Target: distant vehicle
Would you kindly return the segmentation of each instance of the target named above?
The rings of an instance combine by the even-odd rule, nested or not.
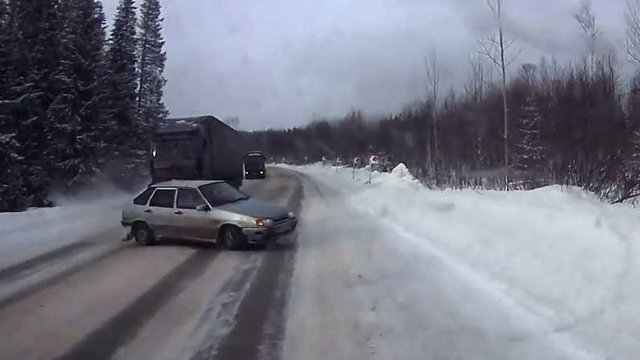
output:
[[[266,178],[266,160],[264,155],[260,152],[251,152],[244,156],[244,175],[245,179],[262,179]]]
[[[242,184],[243,174],[242,158],[243,152],[239,146],[241,142],[239,133],[223,122],[212,116],[202,116],[198,117],[165,119],[152,133],[150,171],[153,183],[175,179],[190,180],[224,180],[238,189]]]
[[[277,205],[252,199],[223,181],[174,180],[155,184],[149,187],[123,208],[121,225],[129,229],[127,239],[135,238],[139,244],[151,245],[158,240],[168,238],[216,241],[233,250],[240,249],[249,244],[264,244],[277,239],[295,230],[298,220],[294,214]]]

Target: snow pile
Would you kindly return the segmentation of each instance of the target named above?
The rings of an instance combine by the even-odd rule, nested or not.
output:
[[[129,196],[119,193],[113,194],[107,198],[94,198],[90,200],[85,197],[70,199],[59,199],[64,205],[58,207],[33,209],[24,212],[8,213],[0,213],[0,269],[19,263],[33,257],[72,243],[88,239],[92,236],[120,226],[122,206]]]
[[[390,175],[398,179],[413,182],[417,181],[416,180],[411,174],[405,164],[401,163],[400,163],[391,171]]]
[[[367,170],[330,171],[315,164],[298,168],[344,196],[352,207],[375,216],[397,232],[398,236],[394,241],[405,242],[419,250],[438,253],[461,268],[467,269],[479,287],[499,292],[550,324],[547,335],[558,333],[571,333],[586,338],[588,343],[618,358],[632,358],[640,349],[640,292],[634,291],[640,281],[640,256],[636,242],[640,237],[640,211],[626,205],[614,206],[600,202],[596,197],[579,189],[553,186],[530,191],[505,192],[464,190],[458,191],[431,191],[408,179],[407,173],[401,166],[389,174],[373,173],[370,185]]]

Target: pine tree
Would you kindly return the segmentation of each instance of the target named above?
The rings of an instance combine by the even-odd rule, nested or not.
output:
[[[636,73],[632,78],[630,84],[629,95],[627,99],[627,119],[626,123],[628,132],[631,133],[629,150],[625,158],[623,181],[623,189],[622,198],[633,196],[640,192],[640,73]]]
[[[546,150],[541,140],[541,124],[542,120],[536,100],[534,95],[529,95],[520,110],[520,122],[519,126],[520,142],[516,147],[516,165],[524,171],[530,176],[541,176],[544,170],[544,166],[546,158]]]
[[[68,0],[61,8],[66,20],[62,36],[61,65],[59,81],[61,92],[50,110],[50,115],[57,127],[55,147],[57,152],[57,173],[65,188],[72,188],[84,181],[90,180],[98,171],[100,164],[99,159],[105,158],[103,134],[107,127],[105,123],[104,66],[104,42],[105,38],[104,25],[105,20],[101,4],[94,0]]]
[[[16,139],[16,125],[13,119],[15,102],[13,100],[13,94],[12,87],[17,83],[17,76],[14,70],[14,63],[11,55],[14,44],[12,38],[14,34],[8,5],[5,0],[0,0],[0,170],[0,212],[17,209],[21,191],[20,177],[22,173],[19,158],[20,147]]]
[[[113,158],[122,163],[118,168],[117,181],[127,180],[136,177],[142,165],[136,150],[141,147],[136,121],[137,93],[138,79],[136,69],[137,62],[136,9],[133,0],[121,0],[118,6],[110,36],[106,57],[107,71],[106,85],[107,107],[106,116],[110,127],[106,137],[111,140],[110,149]]]
[[[9,6],[13,30],[12,60],[15,70],[17,82],[11,87],[12,97],[11,117],[15,127],[14,142],[20,145],[20,151],[15,155],[19,162],[17,167],[24,172],[19,176],[22,183],[20,189],[28,196],[20,201],[25,206],[45,206],[50,204],[47,194],[51,184],[49,173],[54,172],[56,163],[55,139],[54,134],[58,133],[57,125],[49,116],[50,109],[60,94],[62,33],[62,19],[58,0],[9,0]]]
[[[11,37],[13,32],[10,20],[9,8],[6,0],[0,0],[0,99],[7,99],[11,85],[15,82],[15,75],[12,68],[11,58],[12,42]]]
[[[163,102],[163,91],[166,81],[163,75],[166,59],[166,54],[163,50],[164,42],[162,34],[162,29],[161,6],[159,0],[144,0],[141,6],[141,18],[139,24],[139,54],[140,58],[139,67],[138,115],[138,118],[142,125],[143,131],[147,132],[152,125],[158,120],[165,118],[167,115],[167,111]]]

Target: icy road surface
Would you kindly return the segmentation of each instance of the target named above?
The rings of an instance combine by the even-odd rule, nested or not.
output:
[[[0,264],[0,359],[196,359],[277,359],[281,353],[286,303],[295,252],[296,233],[267,248],[236,252],[222,250],[208,242],[166,241],[150,247],[139,246],[131,242],[121,242],[123,231],[119,224],[119,211],[112,201],[96,201],[89,205],[76,203],[56,208],[0,215],[0,232],[0,247],[3,260]],[[275,202],[299,213],[302,193],[300,181],[294,172],[272,169],[266,181],[247,181],[243,190],[258,198]]]
[[[258,198],[275,202],[300,213],[300,229],[277,245],[241,252],[224,251],[210,244],[174,241],[147,247],[121,242],[118,197],[107,201],[75,202],[61,207],[0,216],[0,359],[236,359],[240,360],[357,359],[637,359],[640,351],[640,261],[636,247],[640,234],[639,211],[628,206],[610,206],[577,189],[545,188],[530,192],[431,191],[417,184],[406,171],[373,175],[369,185],[369,173],[316,165],[285,169],[270,168],[267,180],[248,182],[244,190]]]

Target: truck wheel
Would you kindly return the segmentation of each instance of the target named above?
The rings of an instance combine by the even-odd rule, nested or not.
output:
[[[222,236],[224,245],[227,249],[232,250],[239,250],[245,248],[247,244],[246,239],[244,235],[238,228],[229,226],[224,229]]]
[[[137,243],[144,245],[151,245],[155,243],[155,239],[152,231],[149,226],[143,223],[137,223],[133,225],[132,232]]]

